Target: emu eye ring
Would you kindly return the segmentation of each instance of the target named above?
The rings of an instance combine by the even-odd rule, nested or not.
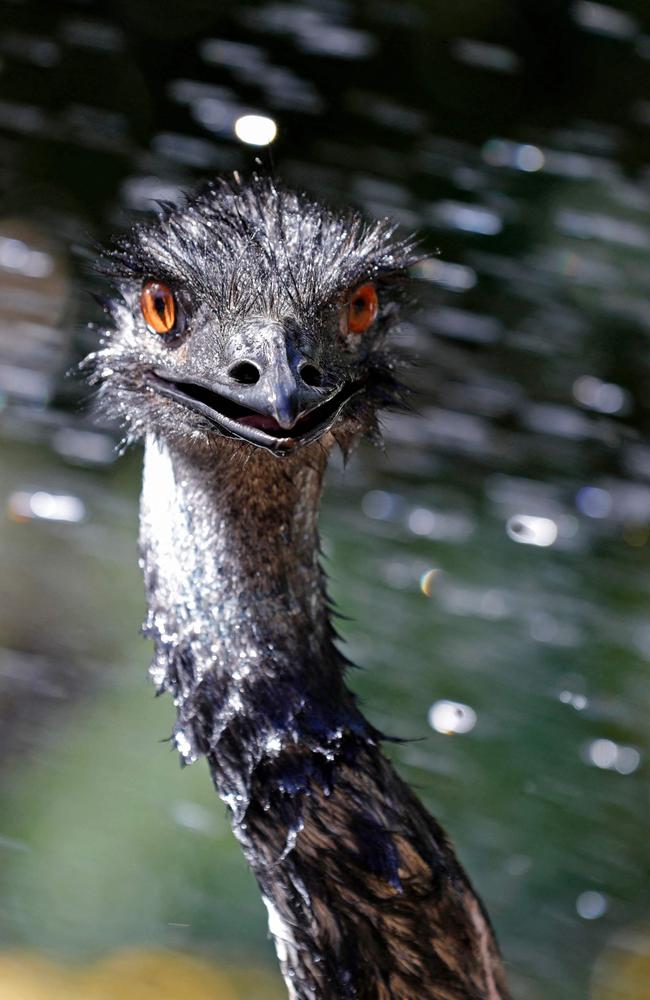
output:
[[[352,294],[348,305],[347,316],[347,323],[348,331],[358,334],[365,332],[375,320],[378,310],[378,298],[375,286],[371,283],[367,283],[358,287]]]
[[[148,328],[153,332],[162,336],[182,333],[182,315],[178,308],[173,292],[165,283],[152,279],[148,279],[143,284],[140,297],[141,312]]]

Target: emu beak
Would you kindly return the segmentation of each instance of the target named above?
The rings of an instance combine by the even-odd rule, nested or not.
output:
[[[296,404],[292,396],[284,402],[284,413],[276,395],[271,403],[266,396],[263,410],[240,405],[231,394],[226,394],[222,385],[215,387],[197,379],[191,382],[178,379],[171,373],[157,369],[146,374],[146,380],[151,389],[195,412],[226,436],[236,437],[280,455],[317,440],[331,428],[348,402],[364,390],[364,382],[350,382],[323,397],[318,404],[302,411],[294,418],[290,408]],[[284,425],[276,418],[276,414],[283,415]]]
[[[305,380],[303,374],[308,363],[312,373],[319,371],[295,349],[283,328],[277,324],[260,324],[248,328],[242,338],[234,341],[230,359],[221,364],[217,378],[208,380],[199,377],[189,380],[170,370],[157,367],[148,373],[147,380],[153,390],[200,414],[223,434],[238,438],[281,455],[316,440],[332,427],[344,406],[365,387],[358,381],[341,383],[328,391]]]

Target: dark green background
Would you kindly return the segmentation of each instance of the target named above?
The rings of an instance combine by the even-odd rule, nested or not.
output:
[[[155,699],[145,677],[149,650],[137,634],[144,607],[135,549],[140,454],[111,455],[114,427],[92,425],[82,383],[62,375],[93,343],[93,245],[201,176],[255,165],[336,204],[356,203],[370,215],[391,215],[440,254],[422,268],[400,341],[415,359],[415,413],[386,420],[386,454],[363,448],[345,472],[333,470],[323,513],[325,548],[349,656],[368,669],[351,677],[371,719],[389,733],[414,739],[390,752],[451,835],[494,919],[520,1000],[576,1000],[596,993],[612,942],[627,951],[648,949],[648,796],[650,449],[647,443],[650,391],[650,9],[641,1],[611,4],[486,0],[447,2],[301,3],[5,2],[0,3],[0,496],[8,505],[0,536],[0,945],[31,948],[61,960],[89,960],[126,945],[190,949],[221,962],[272,964],[262,908],[202,763],[182,774],[166,743],[173,707]],[[77,495],[87,508],[81,524],[16,519],[16,490]],[[478,725],[467,735],[443,736],[427,726],[428,707],[444,697],[474,708]],[[233,137],[233,119],[249,111],[271,115],[280,130],[271,152],[244,147]],[[517,514],[550,518],[560,533],[551,547],[516,544],[505,527]],[[633,748],[642,756],[632,774],[594,766],[588,752],[598,738]],[[12,265],[12,238],[49,257],[50,275],[32,278]],[[605,913],[591,921],[579,916],[577,900],[587,891],[601,894]],[[439,568],[431,598],[421,594],[420,577]]]

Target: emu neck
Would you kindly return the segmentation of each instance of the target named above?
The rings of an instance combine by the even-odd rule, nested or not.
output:
[[[147,441],[142,502],[141,549],[150,609],[148,628],[156,649],[152,673],[157,685],[173,695],[177,716],[174,737],[185,762],[205,755],[216,790],[229,807],[233,828],[258,882],[269,913],[269,924],[291,1000],[506,1000],[508,994],[490,925],[442,830],[425,811],[380,752],[377,733],[362,717],[343,682],[343,660],[333,643],[324,585],[318,563],[317,513],[326,453],[317,448],[281,462],[261,452],[250,453],[225,440],[212,455]]]
[[[318,562],[318,512],[326,455],[322,448],[301,453],[300,460],[279,460],[264,452],[246,450],[227,440],[212,451],[193,451],[151,439],[146,442],[142,498],[140,543],[149,607],[148,629],[156,641],[157,656],[151,669],[154,682],[167,687],[170,654],[174,649],[191,658],[195,686],[208,675],[230,674],[237,683],[262,667],[266,671],[295,670],[295,663],[327,660],[330,636],[322,574]],[[188,734],[178,740],[180,750],[187,755]]]

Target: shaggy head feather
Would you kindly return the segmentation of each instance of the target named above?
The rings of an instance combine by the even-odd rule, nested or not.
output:
[[[319,373],[315,404],[347,385],[357,387],[326,428],[344,447],[361,435],[377,433],[376,411],[401,402],[403,390],[395,375],[396,359],[386,337],[397,325],[400,288],[416,256],[413,240],[395,240],[394,226],[383,220],[368,225],[357,213],[338,214],[265,178],[255,177],[247,184],[236,177],[212,181],[179,206],[163,205],[156,223],[139,226],[117,241],[105,256],[103,269],[119,287],[120,297],[106,304],[115,326],[104,331],[102,348],[85,360],[105,411],[123,422],[128,442],[149,434],[200,443],[224,435],[237,438],[239,434],[151,388],[150,372],[163,370],[166,377],[184,383],[221,384],[236,361],[248,359],[264,329],[274,328],[303,365],[309,364]],[[144,280],[162,281],[172,290],[185,319],[183,334],[170,339],[152,332],[144,321],[139,301]],[[341,329],[341,315],[353,291],[365,282],[372,282],[379,296],[377,319],[364,334],[354,336]],[[245,404],[243,392],[236,398]]]

